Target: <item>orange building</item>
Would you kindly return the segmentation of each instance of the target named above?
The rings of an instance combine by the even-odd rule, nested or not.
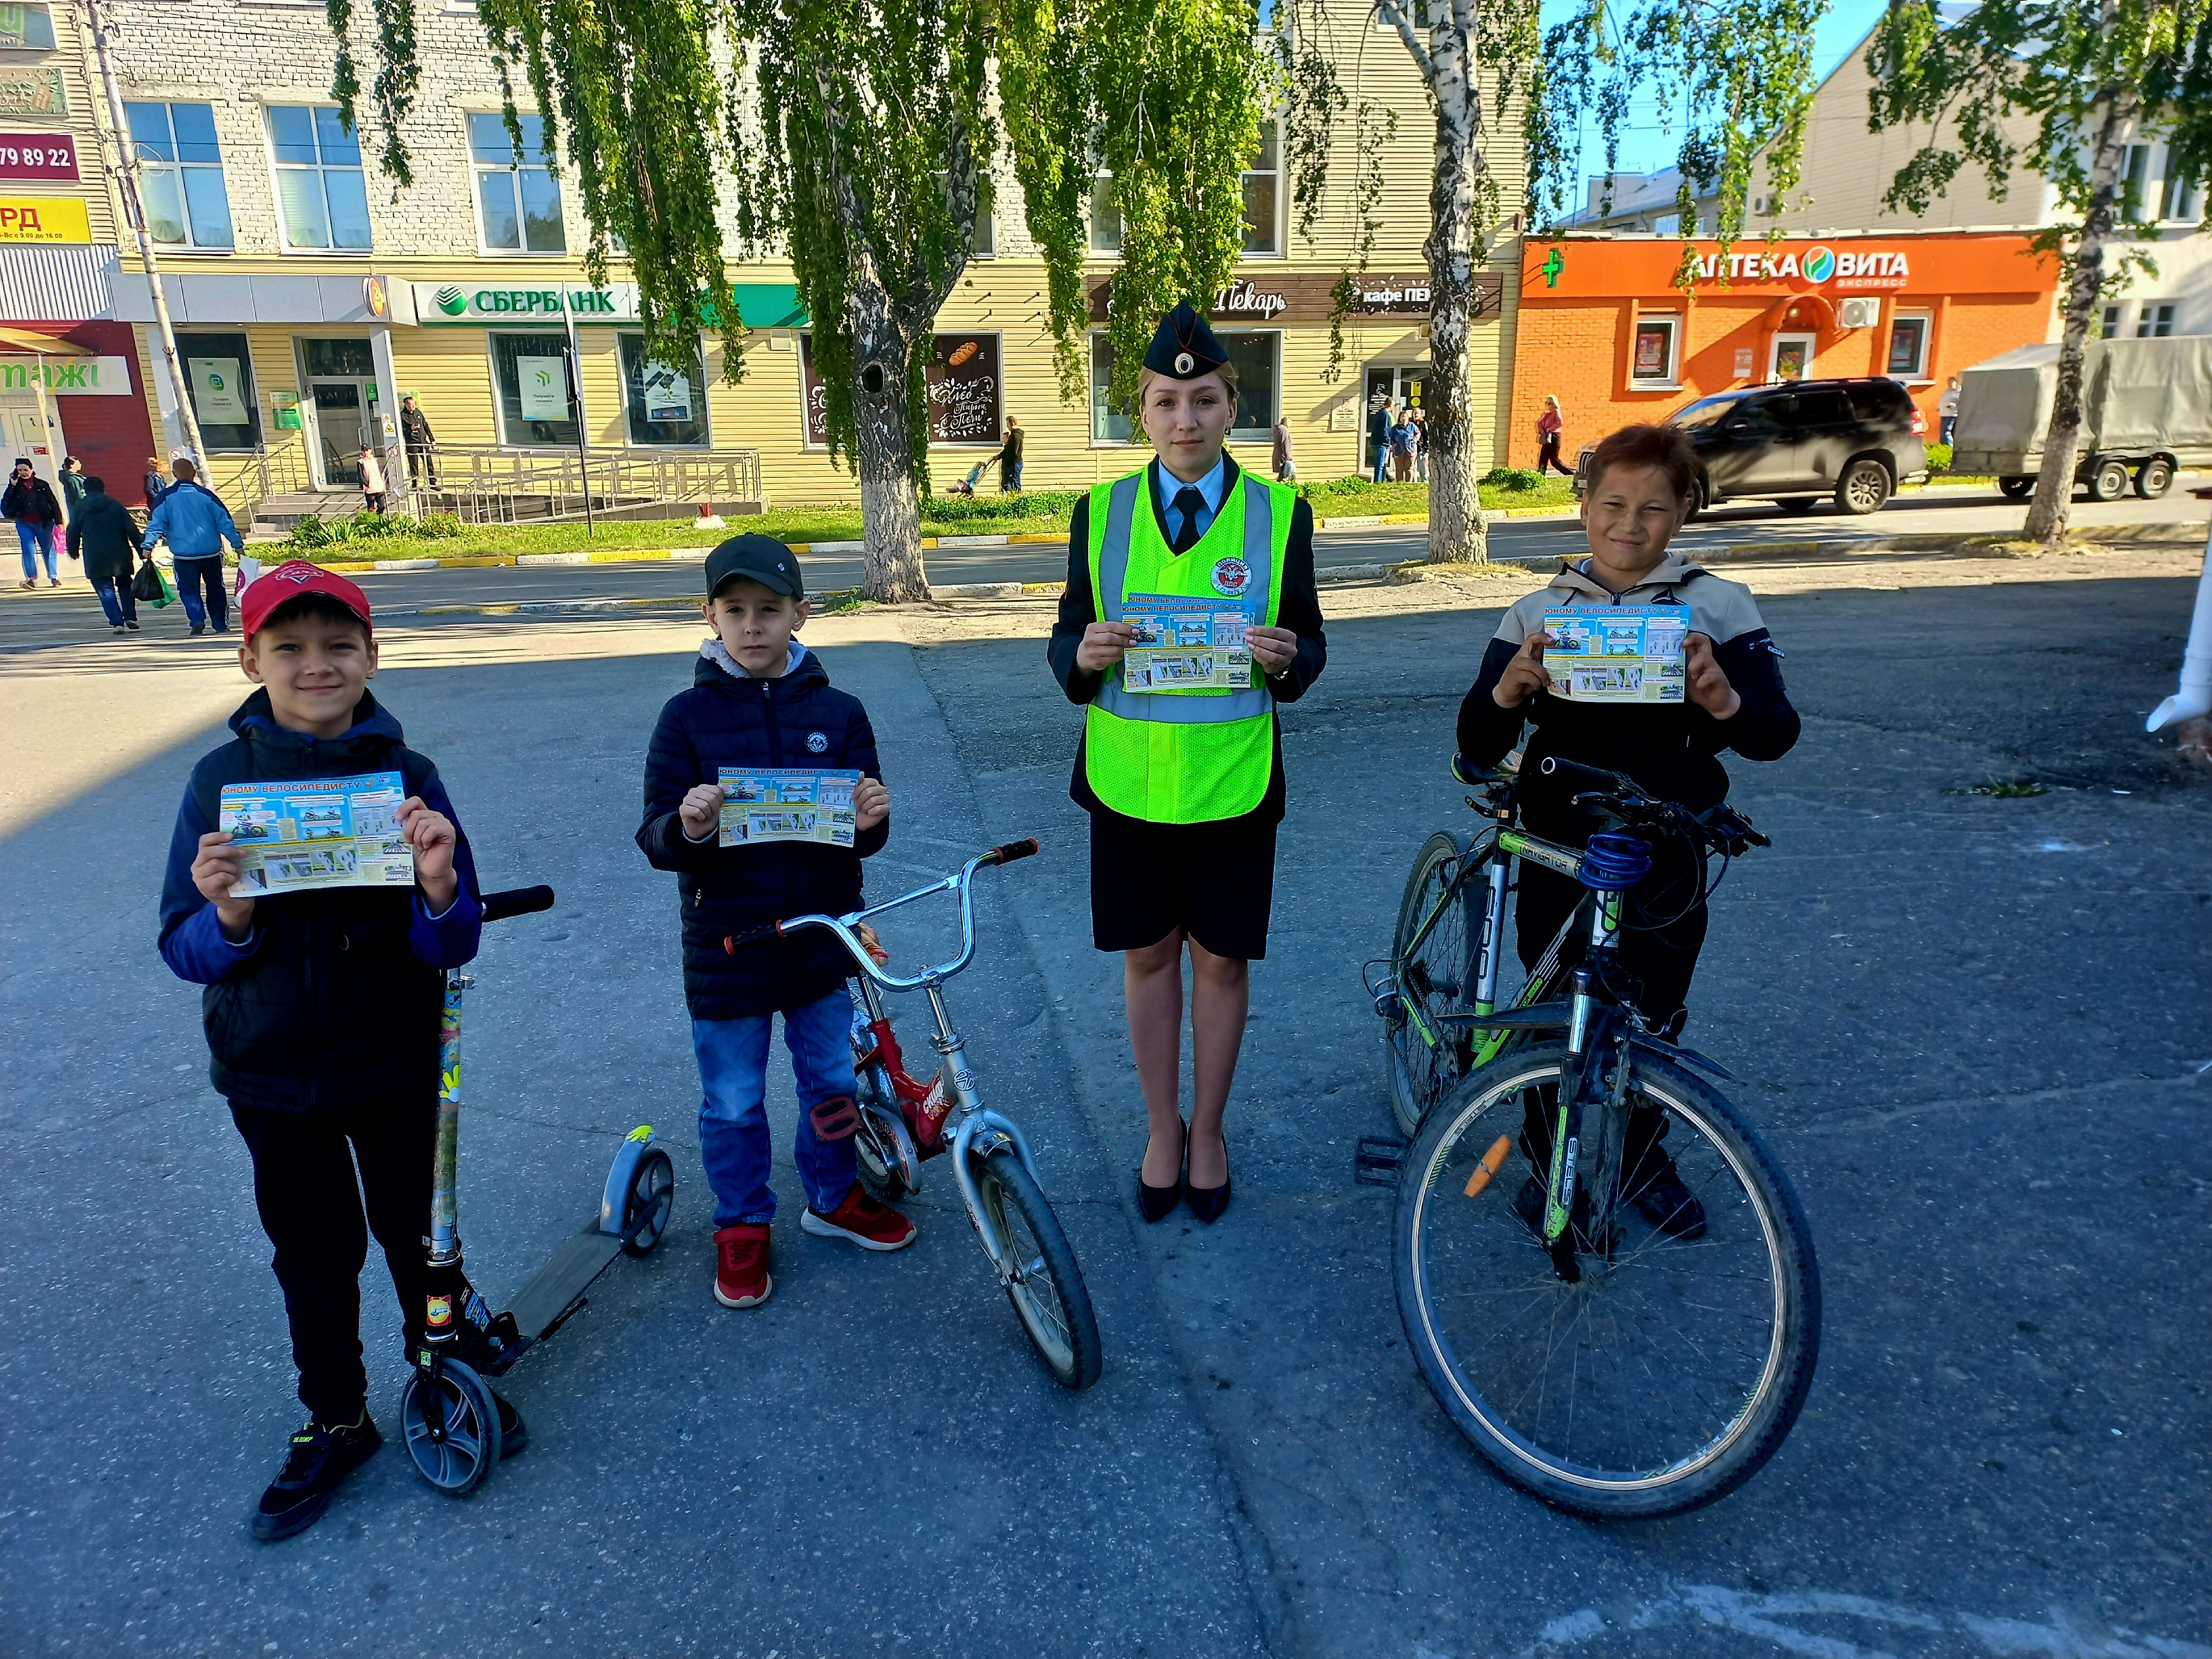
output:
[[[1889,375],[1908,385],[1934,441],[1939,430],[1939,399],[1949,375],[2011,348],[2050,339],[2056,313],[2057,259],[2032,251],[2027,234],[1943,231],[1739,241],[1725,256],[1709,240],[1693,243],[1690,282],[1680,285],[1685,244],[1672,236],[1596,234],[1527,240],[1524,245],[1508,452],[1511,466],[1534,467],[1538,452],[1537,424],[1547,394],[1559,398],[1564,419],[1563,456],[1571,465],[1580,447],[1632,422],[1656,420],[1698,398],[1744,386],[1812,377]]]

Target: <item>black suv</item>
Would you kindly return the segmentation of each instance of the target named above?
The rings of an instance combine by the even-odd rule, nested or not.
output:
[[[1902,384],[1882,377],[1808,380],[1733,391],[1699,399],[1672,414],[1666,422],[1689,433],[1697,452],[1700,471],[1692,512],[1735,498],[1768,498],[1792,513],[1808,511],[1822,495],[1832,495],[1839,511],[1854,514],[1873,514],[1887,502],[1898,483],[1925,476],[1925,421]],[[1575,494],[1583,495],[1592,445],[1583,448],[1575,477]]]

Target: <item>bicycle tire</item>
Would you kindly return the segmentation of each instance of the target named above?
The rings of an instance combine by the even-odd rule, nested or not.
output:
[[[1430,1118],[1403,1163],[1393,1229],[1393,1272],[1404,1332],[1425,1382],[1460,1432],[1504,1479],[1558,1508],[1590,1518],[1647,1518],[1680,1513],[1717,1500],[1750,1478],[1778,1449],[1803,1407],[1818,1358],[1821,1294],[1811,1236],[1795,1193],[1769,1151],[1724,1097],[1685,1069],[1651,1054],[1631,1050],[1629,1089],[1668,1114],[1668,1154],[1707,1207],[1708,1228],[1692,1243],[1650,1226],[1626,1259],[1578,1285],[1563,1285],[1528,1224],[1507,1213],[1516,1182],[1535,1181],[1520,1132],[1525,1091],[1558,1082],[1565,1045],[1549,1042],[1504,1056],[1473,1074]],[[1589,1462],[1539,1442],[1559,1438],[1561,1402],[1531,1369],[1550,1372],[1565,1358],[1565,1438],[1620,1451],[1617,1462]],[[1516,1140],[1492,1182],[1468,1204],[1459,1180],[1493,1136]],[[1704,1347],[1676,1328],[1707,1315],[1723,1339]],[[1735,1323],[1771,1301],[1770,1330],[1738,1332]],[[1685,1429],[1650,1429],[1644,1413],[1683,1418]],[[1680,1342],[1687,1358],[1676,1362],[1658,1352],[1660,1337]],[[1765,1256],[1769,1277],[1732,1270]],[[1474,1217],[1484,1197],[1493,1206],[1483,1219],[1451,1223],[1446,1216]],[[1535,1341],[1517,1343],[1512,1328],[1532,1322]],[[1463,1245],[1452,1225],[1496,1244]],[[1716,1374],[1705,1382],[1688,1374],[1701,1364]],[[1635,1221],[1623,1208],[1624,1237]]]
[[[1391,985],[1413,999],[1425,1018],[1469,1008],[1465,981],[1474,972],[1473,941],[1468,936],[1464,896],[1439,918],[1410,958],[1407,945],[1437,899],[1458,875],[1468,850],[1460,837],[1441,830],[1425,842],[1413,862],[1401,902],[1391,945]],[[1460,1079],[1472,1037],[1466,1029],[1429,1026],[1433,1048],[1401,1005],[1383,1018],[1386,1070],[1393,1112],[1402,1136],[1412,1140],[1428,1111]]]
[[[1093,1310],[1075,1255],[1049,1204],[1016,1151],[1003,1144],[971,1161],[979,1194],[990,1224],[1010,1245],[1016,1260],[1013,1277],[1006,1285],[1008,1298],[1034,1350],[1056,1382],[1074,1391],[1086,1389],[1097,1381],[1103,1367],[1103,1350]]]

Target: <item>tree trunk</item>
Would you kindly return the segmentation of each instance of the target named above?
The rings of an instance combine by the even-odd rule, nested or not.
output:
[[[1462,0],[1431,33],[1430,51],[1415,54],[1437,106],[1437,139],[1431,196],[1431,228],[1423,247],[1431,275],[1430,366],[1429,562],[1487,562],[1486,538],[1478,495],[1468,347],[1477,257],[1476,169],[1480,167],[1480,87],[1473,71],[1470,8]]]
[[[848,296],[854,345],[854,407],[856,455],[864,531],[863,593],[869,599],[884,603],[918,601],[930,597],[922,551],[908,365],[913,341],[895,322],[888,295],[869,270],[855,270]]]
[[[2090,205],[2076,242],[2066,297],[2054,407],[2045,438],[2042,466],[2023,530],[2023,537],[2051,550],[2061,544],[2068,526],[2081,427],[2086,343],[2102,294],[2106,246],[2111,240],[2126,149],[2122,139],[2135,115],[2131,101],[2109,100],[2092,164]]]

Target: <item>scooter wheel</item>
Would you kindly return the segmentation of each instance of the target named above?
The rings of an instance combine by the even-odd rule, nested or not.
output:
[[[405,1447],[418,1474],[431,1486],[451,1497],[465,1496],[479,1486],[501,1459],[502,1450],[498,1414],[489,1387],[471,1367],[456,1359],[443,1364],[439,1387],[434,1391],[422,1370],[412,1371],[403,1390],[400,1409]],[[432,1425],[443,1418],[443,1439],[432,1438]]]
[[[625,1254],[641,1258],[653,1251],[665,1233],[672,1209],[674,1188],[672,1162],[665,1152],[655,1148],[640,1162],[626,1199],[623,1227]]]

